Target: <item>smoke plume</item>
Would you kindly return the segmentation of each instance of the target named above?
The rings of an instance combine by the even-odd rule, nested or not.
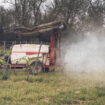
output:
[[[72,72],[105,72],[105,35],[103,33],[99,32],[88,32],[84,34],[83,35],[81,38],[81,34],[76,37],[71,38],[73,37],[66,38],[64,42],[62,44],[62,52],[63,60],[62,58],[63,65],[65,69],[66,70]]]

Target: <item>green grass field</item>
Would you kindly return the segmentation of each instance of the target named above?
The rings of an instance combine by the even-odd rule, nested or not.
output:
[[[46,73],[42,73],[36,76],[34,76],[30,75],[29,80],[28,82],[27,79],[27,73],[21,70],[16,70],[14,75],[14,71],[11,72],[9,76],[8,80],[2,80],[2,75],[0,75],[0,105],[105,105],[105,74],[91,75],[93,74],[75,74],[70,73],[70,75],[68,75],[65,73],[57,71],[53,72]]]

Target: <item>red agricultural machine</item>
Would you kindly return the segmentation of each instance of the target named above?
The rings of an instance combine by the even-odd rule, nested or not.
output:
[[[22,39],[26,38],[27,39],[29,38],[30,40],[37,39],[39,40],[37,44],[22,44],[17,44],[13,45],[10,57],[11,65],[12,68],[22,67],[26,67],[26,65],[30,65],[31,69],[32,69],[33,73],[38,73],[43,70],[48,72],[49,68],[54,68],[59,65],[60,65],[60,49],[61,33],[65,28],[65,22],[62,20],[58,20],[45,24],[39,25],[33,28],[27,28],[22,26],[17,27],[14,29],[16,34]]]

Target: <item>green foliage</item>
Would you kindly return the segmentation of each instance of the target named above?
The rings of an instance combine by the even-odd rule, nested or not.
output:
[[[0,59],[0,64],[6,64],[6,62],[4,60]]]
[[[2,80],[7,80],[8,78],[8,73],[7,68],[7,64],[4,60],[0,59],[0,64],[3,68],[2,71]]]
[[[2,76],[2,80],[7,80],[8,78],[8,76],[7,71],[3,71]]]
[[[30,82],[40,82],[38,83],[43,82],[43,78],[35,78],[37,79],[33,78],[31,78],[27,81]]]

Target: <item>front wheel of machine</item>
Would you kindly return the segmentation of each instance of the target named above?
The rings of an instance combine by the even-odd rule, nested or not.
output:
[[[31,73],[35,75],[36,75],[43,71],[43,67],[41,63],[39,62],[34,62],[30,65],[31,67]]]

